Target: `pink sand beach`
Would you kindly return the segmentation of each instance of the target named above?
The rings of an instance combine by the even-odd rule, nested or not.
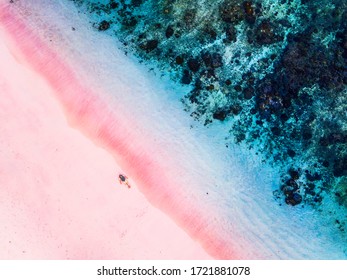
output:
[[[34,0],[12,1],[0,0],[0,223],[0,259],[346,259],[345,239],[330,222],[330,217],[311,209],[278,204],[273,197],[274,187],[280,180],[276,167],[265,163],[257,153],[241,145],[225,145],[224,139],[231,128],[226,122],[206,127],[189,116],[180,100],[187,89],[167,81],[163,73],[152,73],[131,54],[125,55],[117,38],[95,30],[88,18],[69,1]],[[130,188],[118,181],[119,173],[129,177]],[[328,203],[325,214],[331,210]]]
[[[166,214],[172,207],[172,200],[165,191],[156,190],[160,185],[167,184],[164,171],[161,176],[153,176],[153,170],[160,171],[160,166],[146,154],[140,155],[135,152],[138,145],[149,145],[144,138],[138,143],[132,130],[131,121],[121,117],[120,112],[107,112],[107,105],[96,98],[93,91],[84,87],[71,68],[27,26],[24,21],[4,4],[0,5],[0,115],[0,150],[1,154],[0,165],[0,212],[2,228],[0,232],[0,259],[210,259],[212,250],[198,242],[198,236],[208,234],[194,227],[186,232],[182,227],[184,220],[191,215],[180,215],[174,219]],[[131,188],[119,184],[118,176],[121,172],[128,175]],[[124,142],[133,135],[133,146]],[[167,204],[166,209],[157,209],[162,204]],[[86,102],[79,106],[80,99]]]

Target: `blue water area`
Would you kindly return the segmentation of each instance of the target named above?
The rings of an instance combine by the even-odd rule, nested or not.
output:
[[[288,204],[294,207],[313,207],[319,211],[326,200],[333,201],[337,205],[329,211],[341,232],[346,231],[347,183],[347,21],[347,2],[342,0],[276,0],[254,1],[224,0],[187,1],[183,0],[113,0],[97,1],[69,0],[74,2],[80,10],[88,14],[95,29],[108,35],[117,37],[123,44],[123,50],[136,56],[139,62],[154,66],[157,72],[167,76],[177,83],[186,85],[186,92],[182,100],[187,112],[197,121],[211,127],[217,122],[224,122],[231,128],[225,136],[225,147],[235,142],[255,150],[266,162],[282,169],[281,178],[273,194],[278,204]]]

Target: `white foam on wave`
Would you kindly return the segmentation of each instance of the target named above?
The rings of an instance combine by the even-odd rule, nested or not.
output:
[[[60,56],[73,65],[81,79],[103,99],[108,100],[109,107],[113,110],[121,113],[125,120],[130,120],[132,132],[124,131],[129,138],[127,145],[134,146],[140,154],[150,155],[158,162],[165,172],[166,177],[174,183],[177,189],[171,191],[178,194],[177,200],[199,207],[209,229],[221,235],[231,243],[239,258],[256,258],[333,259],[347,258],[344,249],[344,241],[336,229],[310,208],[279,206],[273,199],[272,193],[279,181],[278,170],[263,163],[259,157],[245,147],[237,145],[226,148],[223,140],[229,130],[228,123],[216,124],[206,127],[194,122],[183,109],[180,99],[187,89],[155,76],[143,65],[138,64],[135,58],[124,55],[117,40],[93,29],[86,16],[79,13],[69,1],[28,0],[17,2],[15,7],[48,43],[60,51]],[[141,137],[153,146],[142,146],[139,140],[132,137]]]

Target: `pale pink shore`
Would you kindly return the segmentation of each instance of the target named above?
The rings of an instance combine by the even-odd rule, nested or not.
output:
[[[190,205],[179,200],[184,195],[167,168],[171,164],[158,161],[152,155],[156,148],[155,143],[139,134],[136,129],[136,121],[124,118],[123,112],[111,110],[107,103],[82,84],[71,68],[30,29],[20,17],[3,5],[0,9],[1,36],[7,47],[1,45],[1,120],[1,168],[1,220],[5,227],[1,232],[0,258],[180,258],[192,258],[203,259],[212,257],[219,258],[238,258],[238,253],[228,246],[228,240],[210,227],[204,219],[204,211],[197,205]],[[129,176],[134,187],[129,190],[117,184],[117,174],[121,168]],[[80,130],[72,128],[71,123]]]
[[[1,62],[0,79],[0,128],[1,170],[0,174],[1,196],[0,211],[2,228],[0,232],[0,259],[25,258],[118,258],[124,259],[141,258],[194,258],[203,259],[210,258],[197,242],[193,240],[167,216],[150,204],[134,185],[130,190],[118,184],[117,175],[121,170],[110,153],[99,147],[67,123],[63,110],[54,97],[65,91],[57,91],[55,76],[47,77],[53,88],[41,77],[42,73],[31,71],[22,61],[23,56],[9,43],[9,38],[2,26],[1,31],[0,58]],[[33,54],[28,54],[29,47],[22,52],[30,59],[28,63],[33,63]],[[2,24],[13,20],[3,13],[1,18]],[[64,66],[51,60],[52,68]],[[21,37],[23,43],[28,37]],[[70,85],[74,83],[73,79],[69,79]]]

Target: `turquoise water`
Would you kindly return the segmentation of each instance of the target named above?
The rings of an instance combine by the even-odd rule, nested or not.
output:
[[[273,193],[277,203],[301,207],[308,205],[320,209],[322,203],[332,199],[339,206],[330,214],[336,217],[336,223],[343,233],[346,229],[345,214],[347,203],[346,177],[347,173],[346,58],[346,1],[240,1],[236,0],[226,1],[147,1],[143,0],[125,1],[75,1],[76,5],[89,15],[94,28],[111,36],[117,37],[123,44],[123,51],[133,54],[142,62],[154,68],[157,74],[168,76],[176,82],[187,85],[182,101],[192,118],[208,127],[223,121],[230,129],[225,135],[225,146],[235,143],[244,144],[255,151],[268,163],[280,168],[281,179]]]
[[[186,188],[185,199],[200,203],[206,209],[219,209],[204,213],[212,232],[217,229],[230,238],[232,245],[244,254],[243,258],[346,258],[346,123],[345,50],[346,44],[344,15],[346,11],[344,2],[264,1],[260,2],[234,1],[62,1],[49,5],[28,0],[22,2],[32,9],[37,6],[38,22],[52,19],[45,26],[53,25],[52,30],[59,30],[72,54],[81,55],[86,71],[117,97],[117,105],[131,108],[133,116],[139,119],[144,136],[154,135],[163,146],[168,144],[168,154],[173,151],[178,162],[176,170],[170,170]],[[254,251],[247,252],[245,248],[251,243]],[[122,97],[123,88],[132,93]],[[70,8],[73,3],[81,18]],[[242,236],[239,241],[232,240],[234,236]]]

